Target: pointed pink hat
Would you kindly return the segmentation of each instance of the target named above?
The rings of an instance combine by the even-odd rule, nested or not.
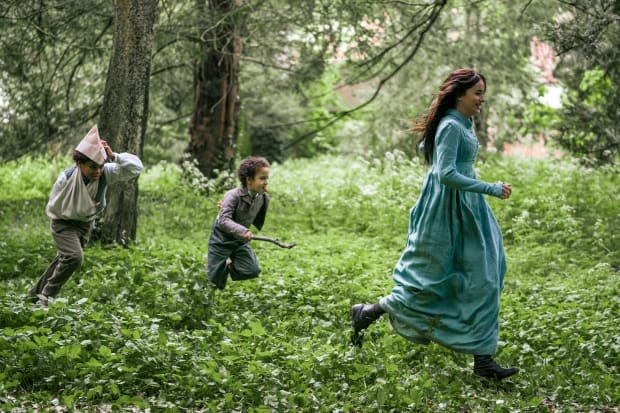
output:
[[[98,129],[96,124],[91,129],[78,145],[75,149],[83,154],[93,161],[100,165],[104,163],[106,158],[106,154],[101,144]]]

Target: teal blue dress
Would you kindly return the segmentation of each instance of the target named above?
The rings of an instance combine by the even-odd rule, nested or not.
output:
[[[394,330],[404,337],[416,343],[427,344],[432,341],[459,352],[481,355],[495,354],[498,340],[500,298],[506,267],[502,238],[498,224],[483,195],[501,196],[502,183],[488,183],[478,180],[473,166],[478,150],[478,141],[474,133],[472,121],[452,108],[441,120],[437,130],[431,167],[425,179],[419,199],[411,210],[407,243],[393,274],[395,285],[390,295],[379,300],[381,307],[388,313]]]

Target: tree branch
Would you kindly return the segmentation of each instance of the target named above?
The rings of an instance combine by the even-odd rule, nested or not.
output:
[[[520,13],[519,18],[522,18],[525,13],[527,9],[533,2],[533,0],[529,0],[522,9]]]
[[[73,67],[70,73],[65,93],[66,105],[67,110],[69,110],[69,100],[74,78],[76,74],[78,69],[82,66],[86,58],[86,51],[82,50],[81,56],[77,63]],[[95,47],[102,38],[107,31],[113,24],[113,18],[110,18],[105,26],[94,40],[93,47]]]
[[[161,68],[156,70],[151,73],[151,77],[173,70],[180,68],[186,67],[189,65],[185,63],[181,63],[179,64],[173,65]]]
[[[447,0],[443,0],[435,6],[426,22],[426,26],[421,31],[413,48],[405,58],[395,69],[380,80],[373,94],[369,99],[357,106],[349,110],[338,112],[335,116],[322,126],[298,137],[284,146],[284,149],[288,149],[296,145],[319,132],[324,130],[338,121],[365,107],[375,100],[384,85],[398,73],[405,65],[411,61],[419,49],[425,36],[433,26],[447,2]],[[407,35],[412,35],[414,31],[410,30]],[[399,43],[405,42],[403,37]]]

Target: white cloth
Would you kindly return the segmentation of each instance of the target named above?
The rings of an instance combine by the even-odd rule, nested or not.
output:
[[[91,220],[96,214],[96,204],[93,200],[89,192],[87,185],[84,184],[83,176],[79,167],[76,167],[70,178],[68,180],[64,172],[60,175],[64,177],[65,182],[50,198],[46,209],[47,215],[56,219],[87,221]]]
[[[79,166],[67,180],[64,170],[59,176],[52,190],[46,210],[47,215],[52,219],[61,219],[85,221],[92,221],[96,216],[96,211],[102,211],[106,204],[105,193],[101,201],[102,205],[98,205],[94,199],[98,191],[99,180],[89,182],[85,185]],[[137,156],[129,153],[119,153],[114,155],[113,162],[103,164],[103,172],[108,186],[117,182],[128,181],[138,176],[143,170],[143,164]],[[86,207],[88,203],[83,198],[85,193],[94,211]],[[73,205],[75,201],[79,206]]]

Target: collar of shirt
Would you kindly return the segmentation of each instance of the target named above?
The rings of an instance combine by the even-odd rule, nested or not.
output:
[[[250,204],[257,198],[258,193],[253,193],[246,188],[248,187],[241,187],[240,190],[240,197]]]
[[[447,115],[450,115],[455,118],[463,125],[467,128],[471,128],[473,126],[473,122],[472,118],[469,118],[465,116],[457,110],[455,109],[450,109],[447,111]]]

